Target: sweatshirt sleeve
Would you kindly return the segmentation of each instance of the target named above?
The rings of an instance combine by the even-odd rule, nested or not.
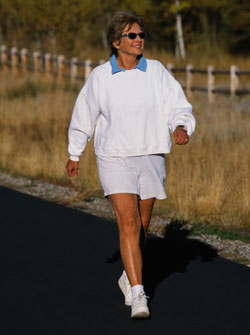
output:
[[[166,68],[164,68],[163,73],[163,81],[164,87],[163,85],[165,99],[167,107],[167,114],[168,126],[172,134],[178,125],[183,125],[186,127],[188,136],[191,136],[194,131],[195,127],[195,120],[194,116],[192,112],[192,106],[187,100],[181,86],[175,78],[168,72]]]
[[[71,160],[75,161],[79,161],[79,158],[82,154],[86,146],[87,142],[91,140],[94,132],[95,126],[100,115],[100,109],[98,99],[98,79],[93,70],[86,83],[80,92],[77,98],[73,111],[69,127],[68,134],[69,145],[68,146],[68,150]]]

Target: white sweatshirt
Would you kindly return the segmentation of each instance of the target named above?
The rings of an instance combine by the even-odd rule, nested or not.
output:
[[[69,128],[69,145],[68,149],[71,160],[78,161],[95,130],[94,146],[96,155],[107,156],[136,156],[160,153],[169,153],[171,149],[171,139],[169,129],[172,133],[178,125],[184,125],[189,136],[193,133],[195,126],[195,121],[192,111],[192,107],[187,100],[180,85],[160,62],[147,59],[147,68],[145,73],[137,68],[112,74],[110,61],[95,68],[91,73],[86,83],[78,95],[74,108]]]

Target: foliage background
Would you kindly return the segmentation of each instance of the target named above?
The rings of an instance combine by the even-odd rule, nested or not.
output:
[[[105,35],[107,21],[119,10],[131,9],[136,11],[146,19],[146,28],[149,38],[147,45],[148,49],[167,50],[174,53],[176,35],[175,20],[176,8],[174,0],[90,0],[0,0],[0,44],[5,44],[9,47],[14,46],[20,48],[25,47],[43,52],[50,52],[54,54],[63,53],[67,56],[73,55],[84,58],[89,49],[100,49],[108,56],[108,48]],[[181,0],[179,10],[182,16],[183,29],[186,48],[189,52],[197,54],[197,52],[211,54],[216,54],[219,49],[236,54],[246,54],[250,49],[250,0]]]

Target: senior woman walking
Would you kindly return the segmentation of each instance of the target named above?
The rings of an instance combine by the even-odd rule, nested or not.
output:
[[[105,195],[110,201],[116,216],[119,230],[120,250],[124,270],[118,281],[119,286],[125,297],[125,304],[131,306],[131,318],[148,318],[150,314],[142,281],[142,253],[143,245],[141,238],[141,234],[146,242],[149,224],[155,200],[166,198],[164,186],[165,178],[165,162],[164,155],[171,151],[171,140],[170,133],[173,133],[176,144],[182,145],[187,144],[195,126],[195,122],[192,112],[192,108],[186,99],[181,87],[160,62],[144,58],[142,54],[144,46],[145,34],[143,30],[144,25],[141,17],[134,12],[124,11],[116,14],[109,23],[107,36],[111,51],[111,57],[109,61],[95,68],[92,72],[77,98],[69,128],[69,151],[70,157],[66,167],[69,176],[77,176],[79,159],[83,152],[87,143],[95,132],[94,146],[97,157],[98,173]]]

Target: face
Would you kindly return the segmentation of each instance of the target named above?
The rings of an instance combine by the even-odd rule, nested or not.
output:
[[[123,37],[118,41],[113,42],[114,47],[118,49],[118,54],[121,53],[136,56],[141,55],[144,47],[144,39],[142,39],[137,35],[135,39],[133,40],[128,38],[127,36]],[[136,23],[134,23],[130,28],[129,30],[128,28],[128,24],[125,28],[122,34],[122,35],[128,33],[138,33],[142,32],[142,30],[140,26]]]

